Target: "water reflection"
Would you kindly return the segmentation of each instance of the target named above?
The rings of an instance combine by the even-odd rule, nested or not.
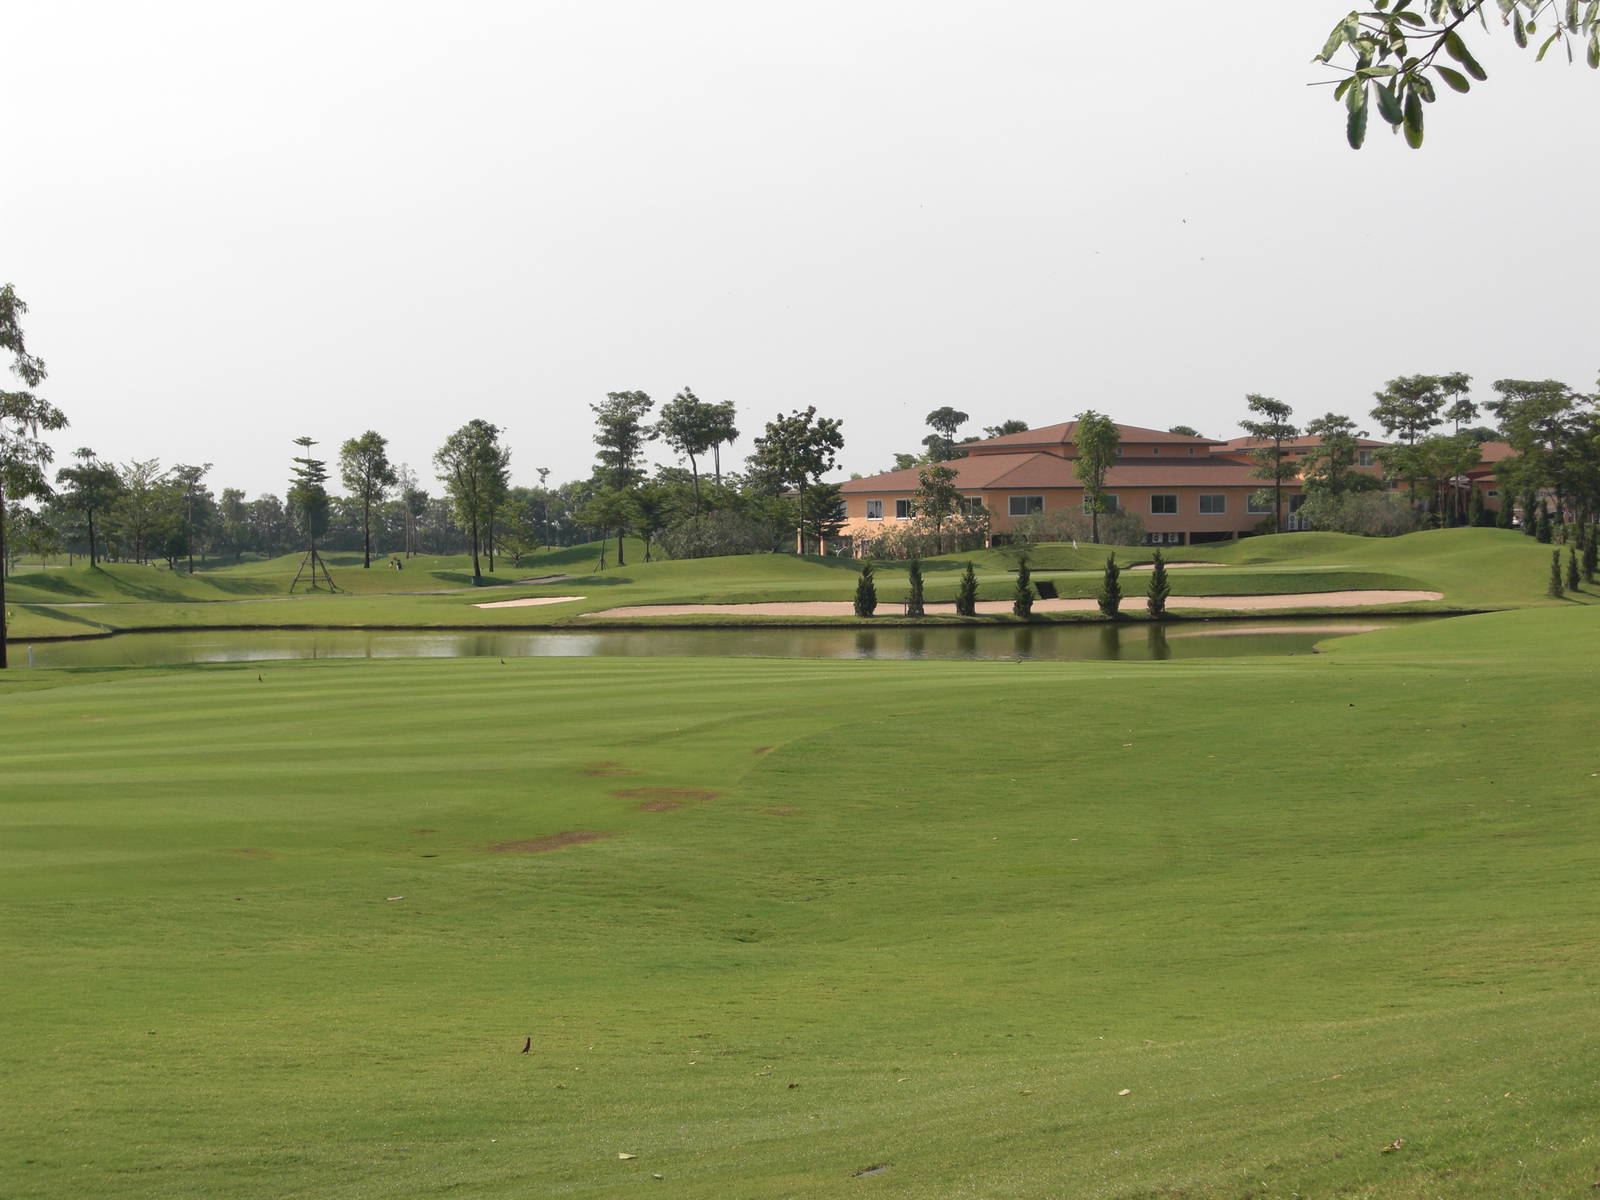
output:
[[[1018,658],[1034,658],[1036,640],[1034,627],[1025,625],[1015,628],[1013,634],[1013,653]]]
[[[1410,619],[1363,617],[1296,621],[1188,622],[1172,627],[1139,623],[894,627],[660,629],[567,631],[199,631],[181,634],[123,634],[110,638],[32,645],[32,663],[38,667],[140,665],[316,659],[427,657],[664,656],[910,659],[1158,660],[1305,653],[1317,642],[1343,632],[1358,633]],[[19,652],[12,661],[28,661]]]
[[[1167,632],[1164,625],[1151,623],[1147,626],[1146,651],[1149,659],[1158,661],[1168,659],[1173,655],[1167,639]]]
[[[1103,660],[1110,661],[1120,660],[1123,656],[1123,637],[1125,627],[1112,624],[1108,624],[1099,627],[1100,631],[1100,653],[1098,657]]]

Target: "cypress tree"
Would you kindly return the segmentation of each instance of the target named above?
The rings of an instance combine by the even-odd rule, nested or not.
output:
[[[1105,616],[1112,619],[1117,619],[1122,598],[1122,590],[1119,579],[1121,568],[1116,564],[1115,553],[1108,555],[1104,571],[1101,589],[1097,601],[1100,612]]]
[[[1494,515],[1494,523],[1496,527],[1504,529],[1512,528],[1512,520],[1514,513],[1514,507],[1510,492],[1502,486],[1500,490],[1499,503]]]
[[[1170,594],[1170,588],[1164,556],[1158,548],[1154,554],[1147,599],[1147,610],[1150,618],[1158,620],[1164,616],[1167,598]]]
[[[1561,559],[1560,551],[1556,550],[1551,552],[1551,565],[1547,593],[1549,597],[1559,599],[1564,598],[1564,592],[1562,580]]]
[[[870,617],[874,615],[877,604],[877,598],[872,565],[868,561],[863,567],[858,582],[854,598],[854,613],[859,617]]]
[[[1542,544],[1548,544],[1552,541],[1553,529],[1551,514],[1548,508],[1541,504],[1539,510],[1535,535],[1538,542]]]
[[[905,615],[913,617],[920,617],[924,615],[924,581],[919,559],[913,557],[909,567],[909,589]]]
[[[1594,525],[1590,525],[1584,543],[1582,555],[1582,563],[1585,582],[1592,584],[1596,583],[1597,560],[1597,530]]]
[[[1566,591],[1579,591],[1581,583],[1577,550],[1575,546],[1569,545],[1567,551],[1567,557],[1565,581]]]
[[[1470,526],[1479,527],[1484,526],[1488,523],[1484,505],[1484,498],[1481,490],[1475,486],[1471,488],[1468,504],[1467,522]]]
[[[1537,531],[1538,514],[1535,510],[1536,495],[1532,491],[1523,494],[1522,503],[1522,519],[1521,530],[1525,536],[1535,536]]]
[[[978,586],[973,564],[968,560],[960,582],[956,603],[956,611],[958,615],[970,617],[976,615],[976,603]]]
[[[1015,617],[1026,620],[1031,618],[1031,611],[1034,600],[1034,593],[1031,583],[1031,577],[1026,555],[1019,560],[1016,586],[1014,593],[1012,610]]]

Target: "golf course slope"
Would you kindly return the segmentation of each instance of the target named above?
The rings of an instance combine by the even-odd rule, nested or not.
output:
[[[1484,1197],[1580,1195],[1596,1182],[1600,751],[1593,734],[1600,614],[1578,605],[1474,616],[1331,642],[1319,656],[1122,663],[566,659],[322,662],[165,670],[8,672],[1,682],[0,883],[6,1104],[0,1122],[7,1195],[21,1197],[1149,1197]]]
[[[299,560],[295,555],[187,572],[130,564],[20,571],[8,582],[9,640],[15,642],[147,630],[298,628],[423,629],[530,628],[647,624],[855,624],[850,607],[864,563],[848,558],[765,554],[645,563],[640,545],[629,544],[627,565],[598,569],[598,545],[562,548],[526,556],[515,566],[503,559],[474,588],[468,558],[416,558],[401,571],[385,569],[381,558],[364,571],[358,555],[328,554],[339,593],[289,591]],[[1183,568],[1170,573],[1173,618],[1204,618],[1262,608],[1301,616],[1351,611],[1465,612],[1594,603],[1592,590],[1558,602],[1546,597],[1551,548],[1512,531],[1470,528],[1422,532],[1391,540],[1306,532],[1181,548]],[[1018,557],[1002,549],[933,558],[923,563],[930,622],[1010,623]],[[1034,620],[1099,621],[1094,605],[1108,554],[1126,566],[1150,562],[1145,548],[1052,544],[1030,550],[1035,582],[1050,584],[1064,601],[1036,604]],[[875,565],[879,624],[902,618],[909,564],[891,561]],[[975,567],[981,616],[963,619],[938,609],[954,600],[967,561]],[[1124,619],[1143,619],[1150,572],[1138,569],[1122,575]],[[775,614],[736,606],[778,606]]]

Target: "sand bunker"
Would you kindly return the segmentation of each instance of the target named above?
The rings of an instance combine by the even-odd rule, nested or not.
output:
[[[1309,607],[1345,607],[1441,600],[1443,593],[1417,590],[1367,590],[1289,594],[1213,596],[1170,596],[1167,602],[1168,609],[1202,609],[1243,611],[1257,611]],[[654,605],[625,606],[588,614],[597,617],[645,617],[701,615],[806,616],[849,616],[854,612],[851,602],[809,601],[722,605],[710,604]],[[1032,610],[1037,613],[1095,611],[1098,603],[1093,599],[1035,600]],[[1011,601],[979,601],[976,606],[979,614],[1001,614],[1011,612]],[[927,614],[954,614],[954,603],[927,603]],[[882,602],[877,611],[884,616],[900,615],[902,605]],[[1129,611],[1142,606],[1143,596],[1131,595],[1124,599]]]
[[[474,604],[474,608],[491,609],[538,606],[584,600],[584,596],[558,596],[554,597],[536,597]]]
[[[1200,561],[1169,562],[1164,565],[1169,569],[1193,568],[1198,567],[1220,567],[1225,564]],[[1147,562],[1129,566],[1123,569],[1130,572],[1147,572],[1153,570],[1153,563]]]

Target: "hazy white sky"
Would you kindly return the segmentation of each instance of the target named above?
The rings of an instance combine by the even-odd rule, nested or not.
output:
[[[909,0],[444,3],[100,4],[18,0],[6,6],[7,185],[0,194],[0,273],[32,306],[25,331],[52,371],[43,392],[72,418],[59,450],[87,444],[113,460],[213,461],[212,485],[282,492],[296,435],[317,436],[332,459],[340,441],[373,427],[431,484],[431,453],[455,426],[480,415],[506,428],[516,483],[587,475],[592,459],[589,404],[610,390],[645,389],[662,402],[688,383],[706,400],[735,400],[748,439],[776,412],[810,404],[845,421],[844,471],[876,472],[924,436],[923,414],[947,403],[972,414],[971,432],[1009,417],[1050,424],[1092,407],[1129,423],[1233,436],[1246,391],[1277,395],[1304,419],[1331,409],[1364,415],[1373,389],[1395,374],[1465,369],[1477,378],[1556,377],[1588,389],[1600,368],[1592,301],[1597,256],[1589,226],[1600,160],[1600,74],[1517,52],[1503,31],[1477,35],[1490,82],[1430,108],[1428,147],[1413,153],[1376,121],[1367,150],[1346,149],[1338,110],[1309,60],[1345,5],[1338,0],[1121,3]]]

